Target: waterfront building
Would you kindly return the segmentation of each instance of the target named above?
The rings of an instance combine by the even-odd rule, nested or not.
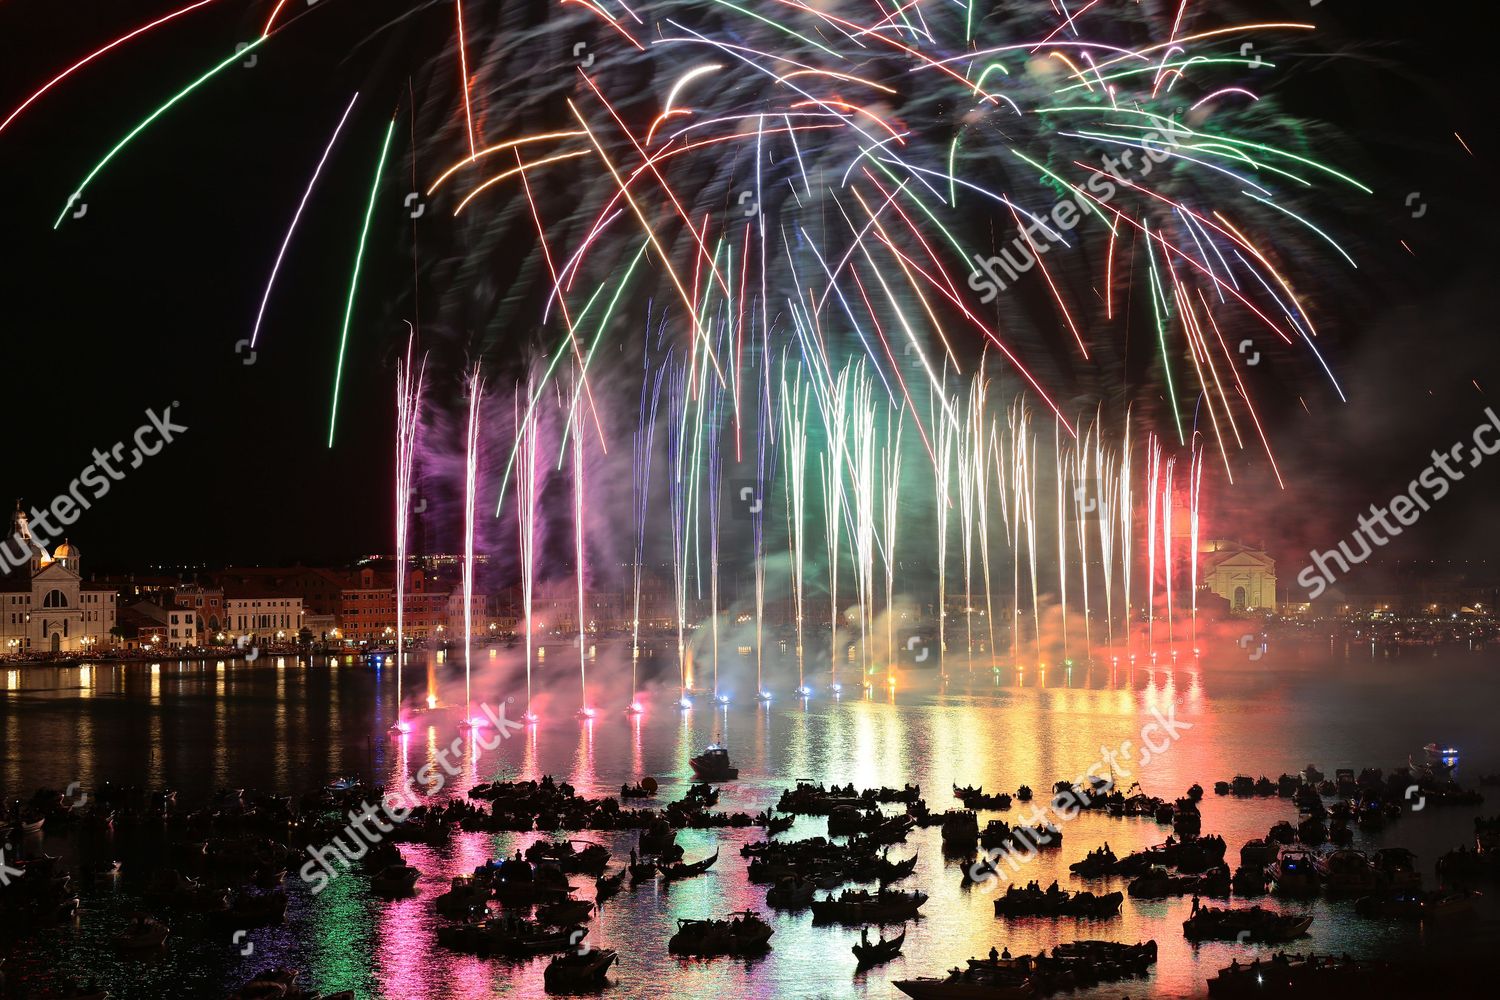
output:
[[[66,539],[50,554],[32,535],[27,515],[18,504],[12,518],[10,534],[6,540],[12,555],[23,556],[9,573],[0,578],[0,654],[83,652],[116,644],[117,602],[115,589],[84,582],[81,573],[81,555],[78,547]]]

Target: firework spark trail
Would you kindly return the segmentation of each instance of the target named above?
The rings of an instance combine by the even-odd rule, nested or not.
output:
[[[787,529],[794,610],[799,694],[806,694],[804,659],[805,579],[805,479],[808,441],[809,389],[802,381],[802,371],[799,365],[789,379],[787,360],[783,357],[780,395],[783,435]]]
[[[568,422],[572,430],[573,502],[573,525],[577,612],[577,635],[580,678],[580,702],[579,715],[586,720],[593,718],[593,709],[588,700],[586,626],[587,605],[585,598],[586,567],[585,560],[586,549],[584,507],[585,488],[581,397],[585,390],[583,373],[579,371],[572,396]]]
[[[370,192],[352,271],[340,338],[330,412],[328,447],[333,446],[348,338],[353,319],[359,284],[371,223],[396,123],[392,118],[386,131]]]
[[[1135,530],[1133,504],[1132,454],[1130,444],[1130,424],[1127,417],[1124,427],[1120,461],[1119,488],[1119,503],[1120,561],[1122,577],[1123,623],[1127,654],[1131,645],[1131,604],[1132,542]]]
[[[982,439],[976,436],[976,391],[983,377],[982,372],[975,375],[970,387],[968,409],[964,415],[961,428],[955,430],[956,470],[958,485],[961,548],[963,561],[964,601],[964,618],[966,638],[966,668],[972,673],[974,645],[972,615],[973,610],[972,577],[975,524],[976,468],[972,457],[975,449],[981,446]]]
[[[668,381],[668,399],[671,424],[667,438],[668,484],[672,548],[672,561],[677,628],[677,657],[679,669],[679,705],[685,709],[688,705],[688,674],[686,636],[687,620],[687,564],[690,524],[688,469],[686,468],[688,419],[691,403],[689,396],[689,373],[686,363],[672,363]]]
[[[1115,477],[1113,454],[1107,454],[1103,446],[1103,427],[1098,429],[1093,456],[1096,488],[1097,518],[1105,607],[1106,644],[1114,649],[1113,589],[1115,552],[1113,543],[1116,531],[1115,508],[1119,494],[1119,484]]]
[[[404,634],[406,578],[413,478],[414,474],[416,441],[420,423],[420,410],[426,359],[414,366],[415,332],[409,338],[405,357],[398,362],[396,385],[397,425],[395,467],[395,531],[396,675],[397,730],[406,732],[406,724],[401,714],[404,697],[402,678],[405,655]]]
[[[1174,573],[1173,542],[1174,529],[1173,506],[1173,488],[1175,464],[1175,458],[1168,458],[1164,463],[1162,471],[1161,510],[1163,564],[1165,572],[1164,582],[1169,644],[1175,643],[1173,608]]]
[[[633,572],[633,597],[631,671],[631,694],[628,710],[638,712],[640,643],[640,609],[642,578],[645,555],[645,534],[648,517],[650,490],[650,473],[657,416],[663,378],[671,359],[657,368],[653,379],[650,374],[650,356],[648,350],[645,367],[647,374],[642,380],[639,418],[634,432],[633,491],[635,522]]]
[[[877,404],[873,395],[873,381],[861,363],[852,388],[851,451],[852,467],[851,486],[855,510],[853,541],[860,620],[862,686],[869,683],[871,633],[873,629],[876,492],[875,472]]]
[[[1200,489],[1204,462],[1203,448],[1199,446],[1193,453],[1189,476],[1189,502],[1190,553],[1188,560],[1191,575],[1190,580],[1192,623],[1192,642],[1196,653],[1197,639],[1198,564],[1199,560],[1200,522]]]
[[[1061,446],[1061,431],[1060,422],[1054,420],[1054,436],[1053,465],[1055,488],[1054,524],[1056,528],[1058,568],[1057,574],[1061,620],[1062,657],[1066,662],[1069,653],[1067,615],[1067,539],[1065,505],[1067,466]]]
[[[901,479],[901,444],[905,409],[900,407],[893,412],[887,411],[885,444],[882,450],[880,467],[882,479],[882,552],[884,557],[885,609],[887,627],[886,648],[888,686],[895,683],[896,644],[895,639],[895,586],[897,533]]]
[[[826,436],[826,450],[819,458],[824,514],[830,618],[830,686],[838,690],[838,636],[840,621],[838,598],[839,568],[845,499],[844,472],[850,410],[849,388],[852,368],[845,366],[827,391],[818,395]]]
[[[4,132],[12,123],[34,103],[73,74],[107,53],[140,37],[182,16],[216,1],[214,0],[197,0],[197,1],[138,27],[117,38],[77,61],[59,73],[24,100],[0,123],[0,133]]]
[[[952,402],[942,395],[944,389],[940,385],[936,390],[939,395],[933,416],[936,426],[936,460],[934,466],[933,486],[934,490],[937,563],[937,604],[939,663],[940,675],[946,679],[946,605],[948,529],[950,510],[950,489],[954,451],[959,431],[958,422],[953,412],[957,407],[956,397]]]
[[[269,277],[258,309],[249,344],[252,349],[256,346],[269,301],[288,249],[315,188],[342,131],[360,95],[355,93],[339,121],[309,181],[282,242]]]
[[[472,704],[472,663],[473,601],[475,570],[475,526],[478,484],[479,447],[484,383],[480,367],[476,362],[469,378],[469,400],[465,456],[464,557],[462,579],[464,623],[465,719],[467,724],[474,725],[476,720]]]
[[[525,635],[526,705],[525,716],[529,722],[537,719],[532,710],[533,678],[533,610],[534,604],[538,498],[538,416],[533,407],[537,387],[533,378],[528,378],[525,393],[526,403],[523,409],[519,385],[514,400],[514,417],[516,429],[515,476],[523,620]]]
[[[719,580],[720,534],[722,507],[722,446],[720,428],[723,393],[716,387],[710,387],[707,409],[711,415],[708,423],[707,446],[706,490],[710,553],[710,603],[712,682],[712,693],[716,705],[725,697],[719,682],[720,610]]]
[[[977,517],[978,541],[985,594],[985,612],[988,640],[986,647],[988,660],[993,664],[995,655],[994,613],[991,582],[991,559],[989,533],[989,510],[990,488],[988,455],[995,428],[994,421],[990,421],[987,428],[987,383],[982,362],[971,387],[970,426],[971,445],[968,459],[972,464],[971,475],[974,481],[975,505]]]
[[[1090,610],[1090,591],[1088,567],[1089,555],[1087,529],[1087,512],[1091,503],[1096,510],[1100,502],[1095,485],[1095,496],[1088,496],[1088,482],[1087,471],[1092,454],[1090,445],[1098,428],[1096,423],[1091,424],[1083,440],[1073,452],[1073,460],[1070,469],[1073,485],[1073,509],[1082,585],[1081,589],[1085,638],[1085,652],[1090,656],[1092,652],[1092,640]],[[1060,522],[1059,531],[1063,530]]]
[[[761,372],[756,441],[756,484],[752,512],[756,617],[756,680],[758,696],[763,702],[770,696],[764,681],[764,619],[766,586],[765,519],[773,477],[776,448],[772,393],[772,365],[767,332],[763,331],[761,346]]]
[[[1146,458],[1148,466],[1145,503],[1147,520],[1148,571],[1147,580],[1147,599],[1148,645],[1151,652],[1155,653],[1155,635],[1156,609],[1155,600],[1157,577],[1158,498],[1162,472],[1162,451],[1159,437],[1153,434],[1148,436]]]

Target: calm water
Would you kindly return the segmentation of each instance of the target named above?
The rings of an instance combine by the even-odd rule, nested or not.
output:
[[[1208,788],[1202,831],[1225,836],[1232,864],[1242,843],[1296,813],[1289,800],[1216,798],[1211,782],[1241,773],[1276,775],[1314,762],[1322,768],[1402,765],[1412,750],[1434,739],[1463,747],[1460,781],[1500,770],[1495,651],[1370,657],[1368,650],[1324,650],[1252,661],[1233,649],[1198,663],[1111,665],[997,675],[956,669],[947,686],[831,698],[675,712],[660,694],[635,721],[611,710],[583,726],[558,696],[556,717],[464,766],[445,796],[492,777],[564,776],[584,795],[616,794],[621,783],[652,774],[663,784],[656,805],[679,797],[689,778],[687,758],[717,735],[729,745],[743,777],[724,786],[718,809],[756,813],[798,778],[868,787],[919,781],[933,810],[951,808],[953,783],[1003,790],[1076,778],[1107,749],[1138,741],[1154,709],[1193,727],[1136,775],[1149,793],[1175,798],[1196,780]],[[299,792],[354,771],[386,781],[417,771],[456,736],[450,725],[421,727],[403,741],[384,736],[395,702],[395,671],[352,664],[263,658],[251,664],[173,663],[5,670],[0,787],[7,797],[105,779],[179,789],[188,804],[222,785]],[[809,913],[772,915],[773,951],[759,960],[678,961],[665,953],[676,919],[764,908],[764,887],[750,886],[737,848],[760,831],[682,831],[688,861],[723,849],[715,870],[665,890],[649,885],[623,891],[592,922],[589,943],[621,951],[610,996],[892,997],[894,979],[936,974],[995,945],[1019,954],[1074,938],[1157,939],[1161,956],[1151,979],[1101,988],[1094,996],[1202,996],[1206,978],[1248,949],[1225,943],[1191,946],[1180,932],[1190,901],[1125,902],[1122,917],[1106,922],[995,919],[989,891],[962,891],[958,864],[943,862],[936,828],[916,831],[891,856],[921,855],[915,876],[901,884],[932,896],[908,934],[904,956],[866,974],[855,974],[851,929],[814,927]],[[294,875],[287,925],[251,932],[252,956],[201,917],[175,916],[168,953],[151,961],[121,961],[107,943],[136,903],[129,877],[119,889],[84,891],[84,918],[71,928],[0,941],[11,982],[57,969],[101,977],[117,997],[214,997],[273,963],[301,968],[305,985],[326,992],[352,988],[363,998],[456,998],[541,995],[542,960],[520,962],[459,956],[436,947],[433,902],[450,878],[538,836],[458,833],[447,847],[403,846],[409,860],[425,873],[417,897],[387,904],[369,899],[359,874],[347,874],[313,898]],[[1063,850],[1045,852],[1022,877],[1079,888],[1066,866],[1107,840],[1118,855],[1161,842],[1170,830],[1152,822],[1085,815],[1065,825]],[[1303,949],[1387,956],[1422,941],[1414,928],[1355,917],[1350,902],[1305,904],[1316,917]],[[1474,808],[1412,813],[1375,836],[1357,833],[1357,848],[1403,845],[1416,851],[1429,883],[1437,854],[1469,838]],[[462,698],[446,665],[408,668],[408,697],[418,701],[430,683]],[[83,862],[68,838],[18,845]],[[589,834],[624,857],[635,834]],[[801,817],[784,840],[823,833],[823,821]],[[504,682],[476,684],[476,694],[495,701],[511,693]],[[112,851],[129,862],[152,848],[125,842]],[[603,649],[593,674],[622,673]]]

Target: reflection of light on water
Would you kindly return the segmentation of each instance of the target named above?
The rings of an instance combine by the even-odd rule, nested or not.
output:
[[[8,690],[19,690],[20,671],[13,669],[6,672],[6,685]]]

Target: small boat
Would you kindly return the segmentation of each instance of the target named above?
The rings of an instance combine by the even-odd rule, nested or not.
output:
[[[478,882],[473,877],[453,877],[450,889],[436,898],[435,907],[442,915],[456,919],[462,919],[485,912],[487,902],[493,894],[489,886]]]
[[[732,765],[726,749],[716,744],[711,744],[699,755],[690,759],[689,763],[696,776],[703,781],[716,781],[720,782],[737,779],[740,771]]]
[[[390,897],[412,893],[420,876],[420,871],[411,865],[401,864],[387,867],[371,878],[371,891],[378,895]]]
[[[284,997],[301,996],[302,992],[297,985],[299,974],[298,970],[278,967],[266,970],[256,975],[231,996],[231,1000],[279,1000]]]
[[[1305,850],[1290,850],[1282,853],[1275,863],[1268,867],[1268,873],[1279,895],[1294,896],[1316,895],[1320,885],[1320,877],[1311,855]]]
[[[780,879],[767,893],[767,905],[775,909],[797,909],[809,905],[814,897],[817,886],[812,880],[800,880],[794,876],[787,876]]]
[[[603,902],[620,891],[629,868],[623,867],[611,875],[601,875],[595,879],[596,897],[596,902]]]
[[[1189,941],[1220,940],[1255,943],[1282,943],[1290,941],[1305,934],[1313,919],[1310,915],[1281,914],[1255,906],[1241,909],[1223,909],[1204,907],[1183,923],[1184,935]]]
[[[774,932],[756,913],[740,910],[726,920],[678,919],[678,930],[668,942],[669,954],[704,957],[755,954],[765,951]]]
[[[561,927],[588,920],[592,914],[594,906],[592,902],[585,900],[566,899],[540,905],[536,909],[536,917],[541,924]]]
[[[114,936],[111,941],[118,950],[136,951],[154,949],[162,946],[170,932],[170,928],[165,924],[151,917],[139,914],[134,917],[124,930]]]
[[[895,923],[918,917],[919,908],[929,899],[927,895],[919,891],[906,892],[897,890],[883,889],[873,894],[863,889],[846,890],[836,898],[830,897],[824,900],[813,899],[811,905],[815,922],[866,923]]]
[[[1450,745],[1439,744],[1434,741],[1425,745],[1423,748],[1425,752],[1431,755],[1445,758],[1456,757],[1460,754],[1457,748]]]
[[[659,870],[664,881],[668,882],[691,877],[704,873],[712,867],[718,859],[719,853],[717,849],[710,857],[691,863],[678,862],[670,865],[658,865]]]
[[[606,972],[618,959],[617,951],[610,949],[589,949],[582,952],[570,951],[553,958],[544,970],[544,988],[551,993],[567,993],[596,991],[606,985]]]
[[[438,928],[437,939],[441,946],[461,952],[482,955],[496,954],[519,957],[578,950],[580,941],[587,933],[587,929],[577,925],[558,928],[547,928],[538,923],[507,915],[497,918],[493,917],[480,924],[467,923]]]
[[[883,934],[876,942],[869,942],[866,933],[862,933],[860,942],[853,945],[851,950],[856,957],[860,968],[867,968],[890,960],[900,954],[906,933],[904,928],[900,934],[889,940],[884,939]]]

